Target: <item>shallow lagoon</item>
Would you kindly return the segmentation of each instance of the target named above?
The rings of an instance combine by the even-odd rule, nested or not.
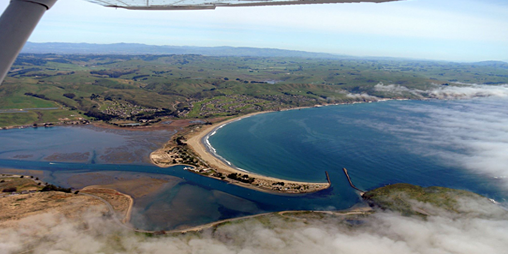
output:
[[[359,196],[348,186],[345,177],[340,174],[332,174],[333,187],[327,190],[307,195],[279,195],[255,191],[197,175],[183,169],[183,165],[169,168],[159,168],[146,162],[147,155],[169,139],[171,134],[165,131],[152,131],[134,132],[87,127],[54,127],[52,128],[24,129],[9,130],[0,132],[0,143],[5,145],[0,146],[0,168],[11,169],[43,170],[42,179],[47,182],[65,187],[81,188],[83,184],[76,185],[75,177],[86,179],[86,173],[100,172],[110,174],[118,171],[117,175],[129,173],[141,177],[169,176],[179,180],[176,185],[168,185],[158,192],[135,199],[131,223],[137,228],[149,230],[166,230],[191,227],[224,219],[273,211],[292,210],[309,210],[342,209],[350,207],[359,201]],[[131,158],[135,163],[109,163],[108,158],[115,162],[123,158]],[[76,154],[89,154],[89,158],[80,162],[75,162]],[[88,180],[90,184],[105,184],[107,180],[94,179],[95,181]]]

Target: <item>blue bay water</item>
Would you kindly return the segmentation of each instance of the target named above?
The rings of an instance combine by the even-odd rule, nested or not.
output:
[[[356,186],[362,189],[368,190],[388,184],[403,182],[425,186],[442,186],[469,190],[504,202],[508,198],[504,191],[504,183],[481,170],[475,171],[469,169],[459,162],[455,162],[443,155],[472,157],[466,143],[458,145],[452,142],[455,137],[453,133],[467,127],[457,126],[438,126],[432,127],[442,121],[468,122],[470,115],[459,115],[456,111],[473,115],[483,115],[494,112],[508,119],[508,112],[504,111],[507,99],[488,98],[472,100],[452,101],[390,101],[378,103],[331,106],[269,113],[254,116],[226,125],[208,139],[219,155],[238,167],[251,172],[292,180],[309,181],[325,181],[324,172],[340,172],[343,167],[347,168]],[[436,111],[449,113],[448,118],[435,119]]]

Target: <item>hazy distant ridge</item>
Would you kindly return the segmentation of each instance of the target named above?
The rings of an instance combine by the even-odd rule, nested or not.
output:
[[[273,57],[292,57],[311,58],[334,59],[353,59],[376,60],[400,60],[419,61],[416,59],[412,59],[396,57],[379,57],[369,56],[363,57],[325,53],[321,53],[271,48],[233,47],[226,46],[210,47],[182,46],[162,46],[131,43],[100,44],[82,43],[61,43],[57,42],[45,43],[37,43],[27,42],[21,53],[45,54],[49,53],[58,54],[108,54],[131,55],[139,55],[150,54],[157,55],[174,54],[178,55],[189,54],[196,54],[208,56],[232,56]],[[474,63],[475,65],[496,67],[508,69],[508,63],[501,61],[484,61]],[[423,60],[427,62],[433,60]]]
[[[157,54],[196,54],[212,56],[244,56],[267,57],[295,57],[318,58],[338,59],[345,58],[354,58],[350,56],[323,53],[317,53],[301,51],[266,48],[236,47],[229,47],[225,46],[217,47],[204,47],[182,46],[160,46],[140,44],[130,43],[102,44],[76,43],[37,43],[27,42],[21,53],[44,53],[67,54]]]

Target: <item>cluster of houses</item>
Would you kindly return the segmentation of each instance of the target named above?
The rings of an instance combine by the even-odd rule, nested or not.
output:
[[[149,112],[153,113],[158,111],[158,109],[145,108],[125,102],[117,102],[114,104],[109,106],[104,110],[101,112],[108,115],[112,115],[121,117],[126,118],[145,112]]]
[[[220,99],[215,99],[201,104],[200,112],[199,115],[201,116],[218,114],[223,113],[234,113],[242,111],[249,110],[260,111],[261,107],[254,104],[265,102],[262,100],[242,95],[235,95],[227,97],[235,100],[232,101],[230,100],[225,101]]]

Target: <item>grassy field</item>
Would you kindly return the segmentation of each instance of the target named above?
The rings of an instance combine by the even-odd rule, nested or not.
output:
[[[23,125],[37,123],[38,121],[38,117],[36,113],[32,112],[27,112],[29,113],[0,113],[0,127],[18,125]]]
[[[19,178],[21,177],[1,176],[0,177],[0,191],[5,192],[19,192],[27,190],[40,190],[43,188],[31,178],[27,177]]]
[[[474,199],[476,200],[481,199],[487,201],[487,198],[471,192],[463,190],[452,189],[443,187],[428,187],[426,188],[409,184],[400,183],[378,188],[364,193],[363,198],[381,208],[399,212],[405,215],[421,215],[425,216],[431,214],[425,210],[425,204],[428,204],[450,212],[459,212],[460,208],[458,199],[463,198]]]
[[[214,57],[195,55],[58,55],[51,54],[31,55],[21,54],[18,58],[7,78],[0,87],[0,109],[37,108],[60,107],[59,111],[43,111],[21,115],[0,115],[0,126],[28,124],[38,121],[56,121],[66,115],[63,111],[74,110],[72,114],[108,121],[154,121],[163,117],[196,118],[243,114],[263,110],[279,110],[285,108],[321,104],[351,102],[363,98],[354,98],[346,95],[363,93],[383,98],[419,98],[412,93],[392,94],[376,90],[374,86],[380,83],[400,85],[412,89],[424,90],[434,86],[456,82],[493,84],[508,83],[508,64],[500,62],[487,62],[471,64],[425,61],[399,60],[366,60],[360,59],[340,60],[279,57]]]

